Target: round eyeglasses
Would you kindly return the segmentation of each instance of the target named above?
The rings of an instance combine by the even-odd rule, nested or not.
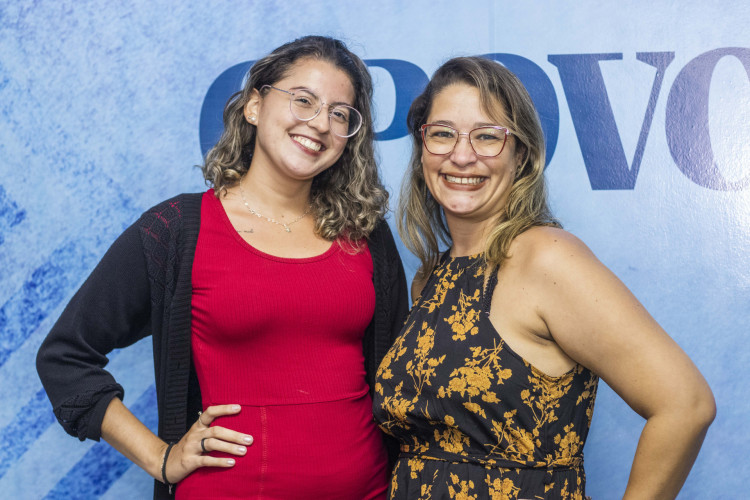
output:
[[[461,133],[453,127],[440,124],[425,124],[420,127],[424,144],[429,153],[440,155],[447,155],[453,152],[460,136],[468,136],[469,142],[474,152],[481,157],[496,157],[503,151],[507,138],[511,133],[507,128],[498,126],[487,126],[476,128],[468,132]]]
[[[333,105],[323,102],[313,93],[307,89],[301,89],[294,92],[285,90],[269,85],[264,85],[260,90],[262,91],[267,88],[279,91],[289,95],[290,110],[294,117],[302,121],[309,121],[317,117],[324,105],[328,105],[328,114],[330,129],[336,135],[343,138],[347,138],[356,134],[361,127],[363,122],[361,114],[354,108],[345,104],[337,104]]]

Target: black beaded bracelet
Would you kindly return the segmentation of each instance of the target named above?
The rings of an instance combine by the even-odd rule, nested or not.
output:
[[[169,494],[172,494],[172,489],[175,484],[168,482],[166,475],[166,468],[168,457],[172,448],[175,443],[169,443],[164,456],[162,467],[161,471],[164,484],[168,486]]]

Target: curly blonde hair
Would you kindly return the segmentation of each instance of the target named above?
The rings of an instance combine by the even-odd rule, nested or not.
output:
[[[244,87],[230,97],[223,111],[224,130],[218,142],[206,155],[202,169],[206,182],[218,196],[239,182],[250,166],[255,145],[256,127],[245,120],[244,109],[255,89],[259,90],[266,85],[274,85],[291,71],[295,63],[303,59],[315,59],[329,62],[349,75],[355,94],[354,106],[362,116],[362,128],[349,139],[341,156],[336,163],[313,178],[310,201],[315,219],[315,233],[331,242],[342,235],[352,241],[367,237],[387,211],[388,195],[380,180],[374,153],[374,134],[371,105],[373,91],[372,80],[366,65],[339,40],[321,36],[306,36],[283,45],[255,63],[248,73]]]
[[[544,176],[545,158],[545,146],[542,128],[531,98],[520,80],[509,70],[496,62],[480,57],[458,57],[449,60],[436,71],[422,94],[415,99],[407,116],[407,124],[413,140],[413,149],[408,171],[402,184],[397,217],[398,230],[405,244],[421,261],[420,277],[427,276],[439,261],[440,244],[451,245],[451,239],[442,208],[431,194],[425,182],[421,161],[423,143],[420,128],[426,122],[436,95],[451,84],[466,84],[476,88],[480,93],[483,111],[495,119],[502,120],[516,140],[516,146],[522,153],[522,162],[511,188],[506,207],[488,236],[484,258],[492,266],[500,266],[507,257],[512,240],[524,231],[534,226],[547,226],[562,227],[549,210]]]

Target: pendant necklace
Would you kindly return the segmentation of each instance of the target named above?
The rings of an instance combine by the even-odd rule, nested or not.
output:
[[[283,227],[287,233],[291,233],[290,226],[299,221],[310,213],[312,206],[309,204],[304,213],[293,220],[287,223],[280,222],[273,218],[265,216],[250,207],[246,199],[244,191],[240,181],[239,188],[243,203],[249,212],[259,218],[265,219],[267,221]],[[254,231],[252,230],[238,231],[239,232],[247,232],[251,233]]]

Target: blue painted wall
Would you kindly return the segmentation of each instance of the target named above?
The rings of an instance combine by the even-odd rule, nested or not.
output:
[[[621,278],[698,365],[715,391],[719,413],[680,498],[745,498],[745,482],[750,473],[747,393],[750,389],[750,352],[745,343],[750,326],[750,137],[750,5],[741,0],[662,2],[516,2],[476,1],[281,2],[49,1],[0,0],[0,444],[0,489],[7,498],[145,498],[151,495],[151,479],[103,443],[81,443],[67,436],[56,423],[33,366],[39,344],[65,304],[111,242],[142,210],[175,193],[205,189],[197,165],[211,133],[209,89],[228,68],[260,57],[283,42],[311,32],[341,37],[370,63],[375,80],[381,169],[394,198],[410,151],[400,121],[410,96],[443,60],[453,55],[490,54],[522,75],[539,105],[550,141],[548,175],[553,207],[570,231],[578,235]],[[643,422],[611,390],[602,386],[586,451],[589,494],[598,499],[620,498]],[[126,388],[126,402],[148,425],[156,426],[150,344],[146,341],[112,356],[110,367]],[[416,258],[403,253],[408,274],[414,273]]]

